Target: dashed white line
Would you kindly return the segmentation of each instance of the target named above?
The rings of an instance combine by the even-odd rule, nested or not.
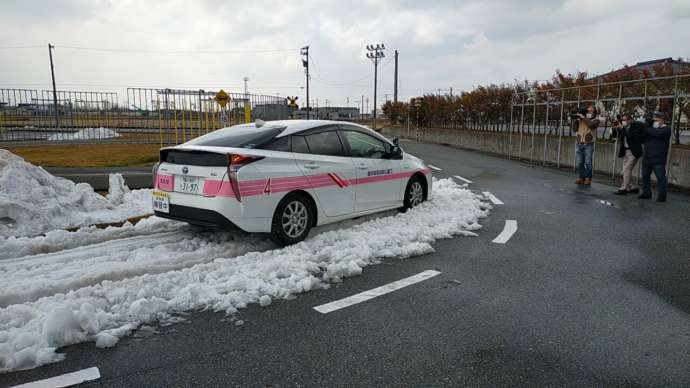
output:
[[[504,203],[496,197],[496,196],[489,192],[483,192],[484,195],[493,203],[497,205],[503,205]]]
[[[363,292],[335,301],[314,307],[315,310],[321,313],[325,314],[357,304],[392,292],[397,290],[423,281],[438,275],[442,273],[435,270],[428,270],[417,274],[364,292]]]
[[[515,220],[506,220],[505,223],[504,228],[500,234],[492,241],[493,243],[504,244],[514,235],[518,228],[517,221]]]
[[[462,177],[458,175],[454,175],[455,178],[465,182],[469,184],[473,183],[472,181]]]
[[[435,170],[439,171],[443,171],[444,170],[436,166],[432,165],[429,164],[428,167]]]
[[[99,379],[101,377],[99,369],[97,367],[93,367],[73,372],[50,378],[27,383],[11,387],[14,388],[54,388],[67,387],[85,382]]]

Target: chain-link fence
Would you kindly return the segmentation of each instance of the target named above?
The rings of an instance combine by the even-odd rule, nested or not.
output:
[[[124,99],[112,92],[58,91],[19,89],[0,89],[0,143],[73,142],[115,142],[177,144],[220,128],[259,119],[266,120],[288,119],[293,112],[284,98],[246,93],[227,93],[225,99],[216,97],[219,91],[144,88],[128,88]]]

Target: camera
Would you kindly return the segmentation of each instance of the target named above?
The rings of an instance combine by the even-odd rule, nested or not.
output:
[[[579,108],[570,112],[569,117],[572,119],[578,119],[580,114],[582,115],[586,115],[588,113],[587,108]]]

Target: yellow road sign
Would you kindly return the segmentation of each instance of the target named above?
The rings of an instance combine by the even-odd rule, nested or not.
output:
[[[220,106],[224,108],[231,99],[229,95],[223,90],[222,89],[215,95],[214,99]]]

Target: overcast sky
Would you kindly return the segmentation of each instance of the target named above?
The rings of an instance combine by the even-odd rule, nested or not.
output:
[[[300,106],[304,101],[304,75],[299,54],[300,46],[310,45],[312,81],[311,98],[330,99],[330,105],[345,105],[348,96],[352,107],[362,94],[373,99],[373,65],[365,56],[367,43],[385,42],[386,57],[379,67],[379,100],[393,93],[393,50],[400,51],[400,99],[451,87],[456,91],[471,89],[473,85],[549,78],[557,67],[566,73],[581,70],[599,74],[625,64],[671,56],[690,57],[690,0],[547,0],[425,1],[361,0],[308,2],[295,0],[267,1],[247,1],[41,0],[1,0],[0,5],[0,88],[26,87],[40,89],[49,87],[50,77],[47,42],[57,45],[54,54],[57,85],[60,90],[107,90],[139,86],[242,90],[242,77],[249,77],[249,91],[262,94],[299,95]],[[246,51],[242,53],[164,53],[110,52],[71,49],[64,46],[95,48],[172,51]],[[43,45],[38,48],[9,49],[1,47]],[[290,50],[258,53],[246,50]]]

